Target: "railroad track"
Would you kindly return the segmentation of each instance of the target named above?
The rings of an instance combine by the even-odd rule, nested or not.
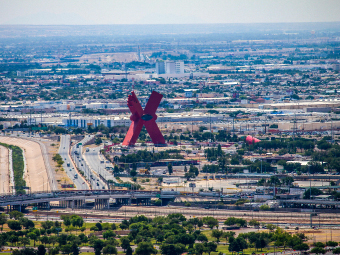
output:
[[[151,218],[158,216],[165,216],[172,213],[180,213],[184,215],[188,218],[194,217],[201,218],[208,216],[214,217],[221,222],[225,221],[228,217],[235,217],[242,218],[248,221],[254,219],[260,222],[276,224],[288,224],[299,225],[310,224],[310,213],[295,213],[273,212],[261,212],[239,211],[214,210],[208,209],[201,209],[203,210],[169,207],[152,207],[124,206],[113,210],[102,210],[80,209],[75,210],[67,209],[54,209],[51,211],[46,211],[30,212],[28,213],[42,216],[46,215],[53,216],[58,216],[68,214],[76,214],[83,217],[88,217],[102,219],[123,219],[132,217],[138,215],[144,215]],[[314,225],[340,225],[340,215],[325,213],[319,213],[318,215],[311,218]]]

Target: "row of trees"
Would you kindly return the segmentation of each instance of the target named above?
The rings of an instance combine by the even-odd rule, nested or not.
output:
[[[157,153],[146,151],[148,150],[140,150],[135,153],[130,154],[126,155],[123,154],[120,158],[119,156],[119,162],[126,163],[148,162],[155,162],[162,159],[181,159],[185,158],[181,155],[180,155],[178,150],[171,150],[161,151]]]
[[[16,194],[24,194],[26,193],[24,188],[26,184],[25,180],[23,179],[24,171],[24,166],[23,153],[21,148],[17,146],[5,144],[6,143],[0,143],[0,145],[1,145],[11,150],[12,150],[12,164],[14,175],[14,181],[16,188]]]
[[[130,230],[128,236],[116,236],[116,224],[102,223],[98,222],[91,227],[91,231],[102,231],[97,234],[91,233],[86,236],[83,232],[78,235],[70,234],[61,230],[66,230],[69,226],[73,226],[77,229],[82,229],[84,220],[78,215],[62,216],[63,223],[56,221],[42,221],[40,229],[35,228],[34,222],[28,224],[29,220],[24,218],[22,213],[12,211],[9,216],[12,220],[7,221],[10,227],[10,221],[16,221],[25,226],[26,230],[14,230],[0,234],[0,246],[12,243],[12,246],[20,244],[25,247],[24,249],[12,251],[16,255],[43,255],[47,252],[52,255],[60,253],[78,255],[80,246],[89,246],[93,247],[96,255],[105,254],[118,254],[117,247],[121,247],[127,255],[133,255],[132,244],[136,245],[134,255],[151,255],[160,252],[164,255],[178,255],[186,252],[200,255],[217,251],[219,243],[224,238],[230,252],[242,252],[250,247],[261,251],[270,244],[284,249],[288,247],[298,251],[306,251],[310,247],[304,242],[308,239],[303,233],[293,234],[268,223],[269,232],[257,232],[241,233],[236,237],[235,232],[219,230],[219,221],[213,217],[195,218],[188,219],[179,213],[171,214],[165,217],[160,216],[152,219],[141,215],[136,216],[122,222],[118,227]],[[259,222],[255,220],[248,222],[241,218],[230,217],[223,223],[230,226],[237,225],[244,228],[248,224],[254,226],[260,226]],[[313,253],[324,253],[326,246],[337,246],[337,242],[328,241],[327,244],[319,243],[314,244]],[[210,228],[213,241],[209,241],[206,235],[200,230],[204,226]],[[31,242],[36,246],[36,242],[40,242],[38,249],[26,248]],[[0,223],[4,224],[1,219],[7,220],[3,213],[0,218]],[[154,240],[159,246],[159,252],[153,245]],[[334,253],[340,254],[339,247]]]

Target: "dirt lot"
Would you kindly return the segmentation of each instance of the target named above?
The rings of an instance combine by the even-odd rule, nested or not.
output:
[[[339,230],[337,226],[337,229],[333,228],[334,229],[330,228],[326,229],[325,228],[319,229],[305,229],[290,231],[288,232],[295,233],[303,233],[307,236],[309,240],[308,241],[309,243],[320,242],[325,242],[330,241],[330,240],[339,242],[340,240],[340,228]]]

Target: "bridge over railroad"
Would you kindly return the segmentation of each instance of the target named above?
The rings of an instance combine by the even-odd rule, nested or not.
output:
[[[276,176],[280,178],[283,178],[292,175],[282,174],[273,174],[267,173],[269,174],[251,173],[240,173],[236,174],[230,174],[225,176],[229,179],[256,179],[269,178],[272,176]],[[340,175],[332,174],[315,174],[313,175],[295,175],[291,177],[293,177],[295,181],[299,180],[301,181],[314,180],[335,181],[339,181],[340,179]]]
[[[125,191],[119,190],[89,190],[81,191],[58,191],[47,193],[36,193],[20,195],[7,195],[0,197],[0,207],[7,207],[8,210],[15,210],[22,211],[26,206],[33,205],[40,209],[49,209],[52,202],[57,203],[58,201],[59,207],[70,208],[86,208],[88,205],[95,209],[109,209],[114,206],[135,204],[140,205],[150,205],[152,198],[160,199],[164,204],[174,199],[178,194],[175,192],[171,193],[171,192],[166,193],[151,191],[133,191],[129,190]]]

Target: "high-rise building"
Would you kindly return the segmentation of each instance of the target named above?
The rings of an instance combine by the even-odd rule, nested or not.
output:
[[[166,63],[165,61],[166,70],[166,74],[175,74],[176,72],[176,62],[171,61],[167,61]]]
[[[156,73],[159,74],[165,74],[165,62],[161,61],[163,62],[156,62]]]
[[[184,62],[182,61],[179,61],[175,62],[176,73],[181,74],[185,73],[184,72]]]
[[[137,51],[137,55],[138,61],[141,61],[141,57],[140,46],[138,45]]]
[[[184,62],[182,61],[167,61],[163,62],[156,62],[156,73],[159,74],[183,74],[184,72]]]

